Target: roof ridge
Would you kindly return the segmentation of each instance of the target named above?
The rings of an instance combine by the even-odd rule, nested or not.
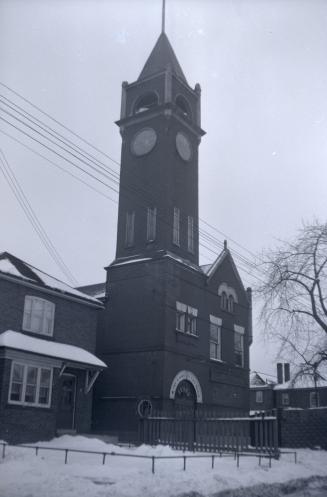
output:
[[[187,84],[187,81],[183,71],[177,58],[173,48],[166,34],[167,33],[162,32],[159,36],[156,43],[144,65],[144,66],[138,78],[138,81],[142,80],[157,73],[162,72],[162,70],[166,69],[170,66],[172,73],[183,81]]]

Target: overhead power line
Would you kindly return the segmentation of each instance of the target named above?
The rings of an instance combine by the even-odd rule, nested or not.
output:
[[[93,170],[96,174],[100,174],[116,186],[119,184],[119,175],[107,165],[58,132],[6,97],[2,96],[2,103],[18,114],[26,120],[46,133],[42,133],[13,114],[4,109],[2,109],[6,114],[18,121],[22,125],[26,126],[33,132],[45,139],[58,148]],[[5,122],[75,167],[95,180],[117,193],[118,191],[88,171],[54,149],[2,117],[1,119]],[[0,82],[0,84],[57,124],[71,133],[82,141],[117,165],[120,163],[118,162],[85,139],[38,107],[30,101],[8,86]],[[207,243],[198,241],[200,245],[216,256],[217,252],[209,247],[206,243],[220,250],[223,248],[223,243],[210,233],[199,227],[199,237]],[[253,278],[260,279],[255,275],[244,268],[244,265],[252,271],[264,274],[264,271],[260,271],[256,264],[248,259],[234,248],[231,253],[240,261],[239,267]],[[138,199],[146,206],[151,195],[152,194],[140,188],[130,187],[123,187],[129,192],[138,195]],[[200,218],[200,221],[213,230],[226,236],[219,230]],[[255,257],[255,255],[243,246],[234,240],[229,239],[234,243]],[[169,221],[165,219],[165,223],[171,225]],[[120,185],[121,191],[122,194],[122,185]],[[145,199],[144,192],[147,198]]]
[[[65,263],[39,220],[34,210],[24,192],[18,180],[5,156],[4,152],[0,148],[0,167],[4,177],[13,194],[20,205],[29,221],[46,249],[56,264],[67,278],[71,282],[73,286],[78,286],[78,282],[68,267]]]

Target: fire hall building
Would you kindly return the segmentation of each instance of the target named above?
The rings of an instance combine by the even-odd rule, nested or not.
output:
[[[95,387],[93,414],[93,426],[95,430],[131,435],[137,431],[138,416],[155,409],[172,412],[188,409],[207,409],[218,414],[246,414],[249,410],[249,349],[252,339],[251,308],[251,289],[245,289],[227,244],[211,265],[199,266],[198,161],[198,152],[202,137],[205,133],[201,127],[201,89],[198,83],[193,90],[189,85],[166,34],[162,32],[137,80],[132,83],[122,82],[121,116],[117,123],[122,139],[120,188],[116,258],[106,269],[105,306],[99,321],[96,354],[109,366],[100,376]],[[92,286],[83,288],[84,292],[92,292]]]

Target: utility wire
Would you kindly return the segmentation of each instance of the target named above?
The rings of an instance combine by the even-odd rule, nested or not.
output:
[[[81,170],[90,176],[103,184],[117,193],[119,193],[109,185],[103,182],[97,178],[92,174],[89,173],[82,168],[71,161],[61,154],[60,154],[52,148],[41,142],[21,129],[2,117],[0,117],[3,121],[12,126],[16,129],[45,147],[49,150],[55,153],[68,162]],[[2,109],[5,113],[19,121],[22,124],[26,126],[34,132],[49,140],[54,145],[58,146],[66,152],[70,153],[75,158],[83,162],[87,166],[91,167],[95,171],[99,173],[98,169],[94,167],[84,160],[79,158],[76,154],[72,153],[67,149],[59,145],[50,138],[34,129],[34,128],[12,114],[3,109]],[[206,245],[200,242],[200,246],[201,245],[216,256],[216,252]],[[100,173],[107,178],[105,179],[113,180],[110,178],[102,171]],[[204,234],[204,238],[205,236],[208,241],[208,235]],[[114,182],[118,185],[118,181]],[[201,235],[201,232],[198,233]],[[219,241],[216,242],[219,243]]]
[[[45,230],[39,220],[35,212],[25,194],[2,150],[0,148],[0,168],[12,192],[19,203],[29,221],[49,254],[62,272],[74,286],[78,286],[78,282],[59,254]]]
[[[67,153],[71,154],[75,158],[81,161],[87,166],[98,172],[117,185],[119,184],[119,175],[92,155],[84,151],[77,145],[50,127],[6,97],[2,95],[3,100],[1,102],[20,115],[54,137],[62,143],[67,145],[66,141],[68,141],[70,147],[85,158],[94,163],[96,160],[96,166],[100,167],[101,171],[95,168],[87,162],[76,155],[66,148],[61,146],[45,135],[35,130],[34,128],[4,109],[2,109],[4,112],[39,134],[44,138],[48,139],[51,143],[61,148]],[[120,164],[111,157],[92,145],[74,132],[69,128],[65,126],[57,120],[53,118],[31,102],[7,86],[0,82],[1,85],[8,89],[55,122],[73,134],[116,164]],[[243,264],[247,265],[251,269],[265,274],[262,270],[260,271],[255,263],[250,261],[233,248],[233,255],[237,257],[242,263],[240,269],[244,270],[252,277],[259,279],[259,278],[245,270]],[[200,237],[204,238],[207,242],[216,247],[222,248],[222,243],[210,234],[198,227]],[[226,236],[225,234],[205,221],[199,220],[217,232]],[[241,247],[252,255],[255,255],[235,240],[229,239],[234,243]],[[205,249],[211,252],[216,256],[216,252],[212,250],[206,245],[202,244]],[[6,102],[9,102],[17,108],[14,108]],[[11,125],[13,124],[2,118],[6,122]],[[16,109],[19,108],[24,114]],[[85,173],[87,172],[83,169],[81,170]],[[32,118],[26,117],[26,114]],[[43,147],[47,145],[42,143]],[[111,177],[108,177],[108,172]],[[23,131],[16,127],[22,132]],[[106,186],[110,188],[107,184]]]
[[[75,132],[70,128],[64,125],[59,121],[54,118],[49,114],[45,112],[39,107],[5,84],[0,82],[0,86],[1,85],[26,102],[34,108],[50,119],[57,124],[71,133],[82,141],[117,165],[120,166],[119,162],[114,159],[110,156],[98,148]],[[233,240],[222,232],[205,221],[200,218],[200,221],[217,232],[224,235],[228,239],[242,248],[248,252],[253,256],[254,254],[237,242]],[[32,115],[5,97],[2,97],[9,101],[29,115]],[[55,131],[56,134],[67,140],[71,143],[72,142]],[[96,160],[93,155],[87,154],[91,157]],[[38,122],[42,122],[33,116]],[[53,131],[49,126],[45,125],[49,129]]]

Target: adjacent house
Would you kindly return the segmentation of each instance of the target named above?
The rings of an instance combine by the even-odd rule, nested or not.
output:
[[[106,368],[106,364],[94,355],[96,340],[97,315],[102,308],[102,302],[83,293],[52,277],[9,253],[5,252],[0,254],[0,438],[12,443],[33,441],[52,438],[55,434],[63,432],[88,432],[91,427],[92,401],[92,387],[100,372]]]
[[[277,383],[264,380],[258,373],[254,372],[250,378],[250,410],[256,412],[269,411],[275,408],[286,408],[302,409],[322,407],[327,407],[327,381],[320,378],[315,382],[312,375],[291,374],[289,363],[282,364],[278,362],[277,367]]]

